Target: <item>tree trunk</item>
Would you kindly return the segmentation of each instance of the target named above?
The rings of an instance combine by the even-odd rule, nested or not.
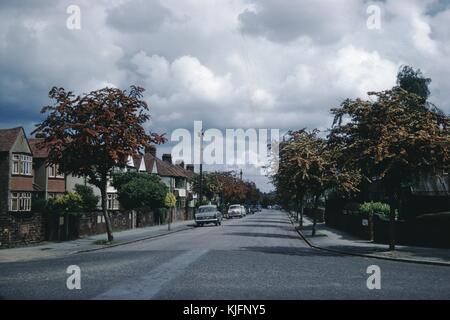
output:
[[[107,208],[107,182],[103,183],[103,187],[101,189],[101,194],[102,210],[105,221],[108,240],[110,243],[114,240],[112,228],[110,219],[109,214]]]
[[[394,251],[396,242],[395,237],[395,218],[396,204],[395,197],[394,195],[391,199],[390,204],[389,224],[389,247],[390,251]]]
[[[303,220],[304,204],[304,199],[302,196],[300,203],[300,217],[299,226],[302,227],[303,227]]]
[[[319,196],[315,196],[313,210],[313,221],[312,232],[312,236],[314,237],[316,233],[317,215],[318,204]]]

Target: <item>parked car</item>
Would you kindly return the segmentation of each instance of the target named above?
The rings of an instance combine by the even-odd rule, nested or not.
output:
[[[247,212],[246,214],[246,209],[243,205],[239,206],[241,207],[241,211],[243,216],[246,216]]]
[[[232,204],[234,205],[230,205],[228,209],[228,217],[231,218],[238,217],[242,218],[244,215],[242,208],[242,206],[238,204]]]
[[[197,225],[201,227],[205,224],[210,223],[214,223],[216,226],[221,225],[222,219],[222,214],[218,209],[216,205],[205,205],[199,207],[197,212],[195,215],[195,221]]]

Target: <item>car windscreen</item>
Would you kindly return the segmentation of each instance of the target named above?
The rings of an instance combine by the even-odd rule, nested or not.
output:
[[[217,210],[213,207],[201,207],[198,209],[198,213],[213,212]]]
[[[240,209],[240,206],[238,205],[233,205],[228,208],[230,209]]]

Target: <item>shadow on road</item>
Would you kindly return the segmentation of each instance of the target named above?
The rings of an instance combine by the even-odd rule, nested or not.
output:
[[[286,247],[280,246],[275,246],[273,247],[243,247],[244,250],[259,252],[273,254],[278,254],[296,256],[310,256],[308,257],[317,256],[338,256],[342,257],[343,255],[337,253],[327,252],[323,252],[309,248]]]
[[[300,238],[296,235],[289,235],[283,234],[269,233],[249,232],[237,232],[233,233],[228,233],[224,235],[235,236],[257,237],[274,238],[289,239],[294,239],[298,240]]]
[[[241,222],[244,223],[252,222],[261,223],[269,223],[286,224],[291,224],[290,222],[286,221],[278,220],[274,220],[258,219],[254,218],[256,219],[246,219],[248,220]]]
[[[253,224],[245,223],[247,224],[229,225],[225,226],[228,228],[230,227],[249,228],[275,228],[279,229],[284,230],[294,231],[294,228],[292,226],[288,226],[271,224]]]

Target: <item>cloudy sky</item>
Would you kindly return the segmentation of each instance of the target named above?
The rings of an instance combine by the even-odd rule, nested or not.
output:
[[[147,125],[153,131],[170,133],[176,128],[192,129],[194,120],[202,120],[206,128],[278,128],[282,130],[306,127],[325,129],[330,126],[329,109],[348,97],[365,97],[367,91],[387,89],[393,86],[399,66],[405,64],[421,69],[431,80],[431,100],[446,112],[450,112],[450,4],[448,0],[389,0],[372,2],[359,0],[268,0],[264,1],[252,0],[80,0],[1,0],[0,5],[0,128],[23,125],[29,133],[40,119],[39,108],[49,103],[48,92],[52,86],[62,86],[79,94],[106,86],[127,87],[134,83],[146,88],[146,99],[151,106],[152,122]],[[77,5],[81,11],[81,30],[67,29],[67,7]],[[381,29],[367,28],[367,21],[372,15],[366,11],[371,4],[381,9]],[[257,179],[262,189],[269,189],[253,170],[246,170],[244,177]]]

